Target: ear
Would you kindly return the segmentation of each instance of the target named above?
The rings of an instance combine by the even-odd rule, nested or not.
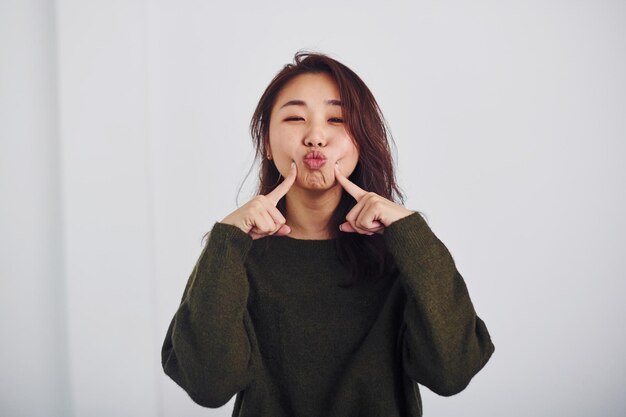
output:
[[[265,142],[265,157],[268,157],[269,154],[271,160],[271,158],[272,153],[271,148],[268,135],[267,137],[266,135],[264,142]]]

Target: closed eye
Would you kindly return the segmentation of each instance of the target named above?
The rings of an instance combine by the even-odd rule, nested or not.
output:
[[[286,118],[285,121],[292,121],[305,120],[301,117],[288,117],[290,118]],[[332,118],[328,120],[334,123],[343,123],[343,119],[341,118]]]

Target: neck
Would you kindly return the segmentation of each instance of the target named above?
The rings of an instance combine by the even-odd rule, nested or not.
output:
[[[286,215],[285,213],[286,224],[292,229],[288,236],[299,239],[330,239],[336,237],[337,231],[331,230],[330,221],[335,210],[340,201],[342,190],[341,186],[338,185],[328,190],[319,191],[313,190],[308,190],[292,187],[286,195]]]

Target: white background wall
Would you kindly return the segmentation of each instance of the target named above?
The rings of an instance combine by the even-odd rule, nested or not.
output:
[[[142,1],[0,0],[0,358],[0,414],[4,416],[230,416],[234,400],[217,411],[198,406],[160,370],[160,347],[200,248],[202,235],[236,207],[235,195],[253,161],[248,123],[259,97],[275,73],[302,47],[328,53],[356,71],[371,88],[388,119],[397,146],[399,182],[408,196],[406,206],[425,212],[434,231],[449,248],[467,284],[478,313],[488,325],[497,352],[464,392],[446,399],[422,388],[426,416],[623,416],[626,408],[622,387],[626,386],[626,332],[624,328],[626,201],[626,3],[619,1],[473,1],[382,3],[317,1],[232,4],[226,2],[146,0]],[[239,205],[250,199],[256,175],[254,170],[245,182]]]

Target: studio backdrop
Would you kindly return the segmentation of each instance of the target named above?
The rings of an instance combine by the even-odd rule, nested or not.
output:
[[[0,2],[0,357],[0,415],[5,416],[229,416],[234,401],[219,409],[201,408],[161,370],[160,348],[186,282],[201,251],[201,239],[214,223],[250,199],[257,179],[248,124],[265,86],[299,49],[326,53],[351,67],[373,91],[392,131],[398,178],[408,208],[425,213],[431,227],[449,249],[466,283],[479,316],[487,322],[496,350],[489,363],[460,394],[444,398],[422,388],[425,416],[623,416],[626,408],[623,392],[626,381],[626,333],[624,329],[626,174],[626,3],[619,1],[543,1],[287,2],[4,0]]]

